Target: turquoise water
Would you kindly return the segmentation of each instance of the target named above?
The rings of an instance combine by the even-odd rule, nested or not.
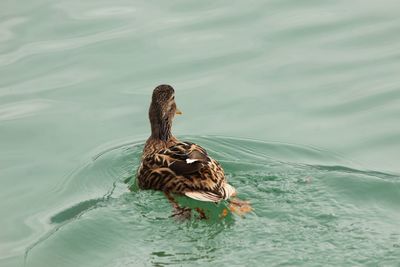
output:
[[[400,2],[392,0],[372,1],[194,1],[6,1],[0,3],[0,266],[196,266],[200,265],[277,266],[321,266],[400,266],[400,77]],[[172,210],[162,194],[155,192],[129,191],[126,182],[133,178],[144,142],[149,134],[147,111],[152,89],[161,82],[175,86],[177,104],[185,114],[175,120],[174,132],[178,137],[204,146],[224,167],[231,183],[238,189],[240,197],[251,201],[254,211],[246,217],[214,222],[192,220],[180,222],[170,218]]]

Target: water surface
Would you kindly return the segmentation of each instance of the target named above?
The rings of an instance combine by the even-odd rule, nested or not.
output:
[[[228,3],[221,1],[50,1],[40,0],[28,2],[5,0],[0,6],[0,266],[85,266],[146,266],[216,264],[235,265],[379,265],[396,266],[400,261],[400,122],[400,81],[398,74],[400,67],[400,3],[394,0],[374,1],[236,1]],[[224,167],[232,184],[238,188],[241,197],[253,202],[254,212],[245,217],[216,223],[197,221],[178,223],[169,218],[171,210],[161,193],[129,191],[124,181],[134,176],[143,143],[149,133],[147,114],[151,91],[159,83],[168,83],[175,87],[177,103],[185,115],[175,120],[174,131],[179,137],[202,144]]]

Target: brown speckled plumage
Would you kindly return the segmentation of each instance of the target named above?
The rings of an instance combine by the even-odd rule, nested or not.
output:
[[[150,107],[149,114],[151,125],[152,133],[145,145],[141,164],[138,171],[138,184],[141,189],[150,189],[163,191],[168,194],[172,193],[185,195],[198,200],[216,202],[231,197],[236,193],[234,188],[228,184],[222,168],[218,162],[211,158],[203,148],[193,143],[179,141],[171,134],[172,121],[175,115],[181,113],[176,106],[174,94],[174,89],[168,85],[160,85],[154,90]]]

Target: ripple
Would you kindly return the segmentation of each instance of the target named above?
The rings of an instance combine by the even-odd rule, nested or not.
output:
[[[125,6],[109,6],[105,8],[92,7],[91,3],[76,2],[72,2],[57,3],[54,7],[63,11],[66,12],[69,18],[77,20],[89,20],[102,18],[113,17],[120,18],[126,16],[132,16],[132,13],[136,13],[136,9],[129,5]]]
[[[0,23],[0,42],[4,42],[14,39],[15,35],[16,35],[12,29],[13,28],[17,26],[26,22],[27,20],[26,18],[22,17],[13,17],[15,18],[11,18]]]
[[[3,67],[12,64],[30,56],[42,54],[47,53],[53,53],[80,48],[97,43],[119,38],[128,35],[133,32],[132,28],[122,27],[111,30],[103,31],[98,33],[88,34],[84,36],[63,39],[57,40],[51,40],[28,43],[16,49],[15,51],[3,54],[0,54],[0,67]]]
[[[0,97],[31,94],[40,93],[52,90],[56,90],[66,88],[77,85],[81,83],[92,79],[97,76],[95,72],[89,71],[85,71],[78,69],[70,70],[57,71],[41,76],[23,80],[12,84],[3,85],[3,87],[0,87]],[[71,77],[75,77],[72,80]]]
[[[34,116],[38,112],[49,108],[49,107],[54,105],[53,101],[38,99],[35,100],[23,101],[0,105],[0,121],[14,120],[30,116]]]
[[[395,199],[399,197],[400,176],[376,171],[361,170],[338,164],[347,162],[343,158],[319,149],[295,145],[217,136],[187,136],[181,139],[197,142],[206,148],[212,156],[221,162],[231,183],[238,189],[240,198],[251,200],[255,211],[246,218],[237,218],[232,222],[212,224],[196,220],[177,223],[171,218],[171,207],[160,192],[144,191],[129,192],[126,184],[135,180],[134,173],[139,164],[143,141],[116,142],[106,145],[92,153],[91,159],[82,167],[72,173],[60,194],[68,194],[75,204],[61,204],[64,208],[49,216],[49,223],[54,227],[46,235],[30,246],[27,252],[27,266],[38,266],[45,260],[53,265],[64,266],[74,263],[110,266],[122,266],[129,263],[146,264],[187,264],[226,263],[233,259],[237,263],[266,247],[272,254],[261,259],[269,263],[287,263],[295,261],[300,255],[320,262],[319,252],[327,249],[338,255],[349,254],[348,246],[361,247],[365,250],[373,249],[382,257],[392,243],[397,244],[396,240],[389,241],[382,233],[382,228],[391,233],[390,238],[398,232],[398,224],[390,213],[395,207]],[[362,261],[365,253],[351,256],[355,262]],[[391,218],[376,225],[382,214]],[[316,165],[318,159],[333,165]],[[372,204],[374,208],[369,210],[359,207]],[[76,257],[84,249],[86,257]],[[374,243],[359,243],[374,238]],[[99,253],[102,257],[89,257]],[[255,264],[262,260],[256,257]],[[79,247],[68,246],[72,243]],[[52,255],[47,252],[51,247]]]

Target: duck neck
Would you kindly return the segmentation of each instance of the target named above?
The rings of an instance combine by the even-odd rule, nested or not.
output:
[[[150,139],[151,139],[157,142],[158,141],[168,142],[169,140],[173,138],[172,131],[171,133],[172,123],[172,119],[174,119],[163,112],[162,113],[162,108],[158,105],[156,103],[152,102],[150,106],[149,113],[149,118],[151,126],[151,135]]]
[[[173,136],[171,130],[172,126],[172,122],[168,119],[161,119],[156,122],[152,121],[151,124],[151,128],[152,132],[151,134],[151,138],[154,139],[166,142],[170,140]]]

